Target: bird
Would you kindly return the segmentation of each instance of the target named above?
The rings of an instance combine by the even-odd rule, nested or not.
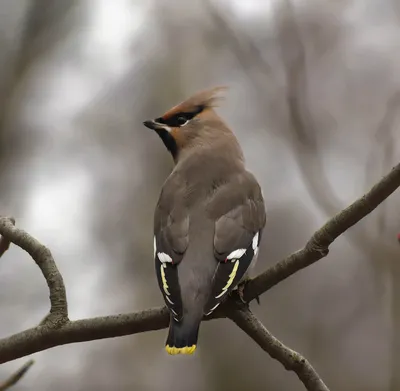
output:
[[[173,168],[163,184],[154,212],[154,261],[158,285],[170,315],[169,329],[164,348],[170,355],[193,354],[197,348],[200,325],[203,319],[209,316],[224,302],[234,289],[241,293],[257,258],[262,235],[266,222],[266,209],[261,187],[256,178],[246,167],[243,151],[234,133],[217,113],[218,102],[223,99],[226,86],[218,86],[199,91],[153,120],[143,121],[144,126],[155,131],[173,158]]]

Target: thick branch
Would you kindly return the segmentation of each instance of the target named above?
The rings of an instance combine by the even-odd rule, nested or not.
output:
[[[169,319],[168,311],[164,308],[156,308],[130,314],[100,317],[73,321],[68,321],[58,328],[50,327],[47,325],[41,325],[24,331],[6,338],[0,339],[0,364],[41,351],[57,346],[68,344],[122,336],[162,329],[168,327]]]
[[[294,371],[302,382],[308,391],[329,391],[329,390],[310,363],[302,356],[289,348],[282,343],[269,332],[255,315],[248,309],[241,309],[233,311],[229,314],[229,318],[241,329],[247,334],[265,351],[273,358],[277,360],[284,366],[286,370]]]
[[[80,342],[85,342],[102,339],[131,335],[149,331],[154,331],[163,329],[168,327],[169,323],[169,314],[166,307],[161,307],[128,314],[124,314],[92,318],[66,322],[59,328],[50,327],[47,325],[41,325],[24,331],[6,338],[0,339],[0,364],[57,346]],[[211,316],[204,319],[206,321],[218,318],[225,317],[223,310],[221,309]],[[223,307],[224,308],[230,304],[226,303]]]
[[[56,265],[49,249],[23,230],[15,227],[13,219],[0,217],[0,234],[8,241],[18,246],[27,252],[33,259],[39,267],[48,285],[50,293],[50,301],[51,305],[50,312],[44,321],[47,324],[52,324],[52,326],[57,327],[63,323],[68,319],[68,313],[66,295],[63,279]]]
[[[29,369],[34,363],[34,360],[30,360],[26,363],[19,369],[14,373],[4,382],[0,384],[0,391],[5,391],[7,390],[16,384],[26,373]]]
[[[369,192],[332,218],[316,232],[313,235],[304,248],[286,258],[264,272],[248,283],[244,291],[244,301],[250,301],[270,289],[277,284],[300,270],[309,266],[328,255],[329,247],[335,239],[370,213],[396,190],[400,185],[400,164],[394,167],[390,173],[381,179]]]

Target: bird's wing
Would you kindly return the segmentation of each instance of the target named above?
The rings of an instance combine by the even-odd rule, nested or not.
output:
[[[175,319],[179,321],[182,317],[182,302],[178,278],[178,273],[177,266],[182,259],[188,245],[189,239],[189,216],[183,202],[179,202],[182,197],[178,189],[180,188],[176,178],[172,177],[164,185],[155,211],[154,220],[154,249],[155,267],[158,283],[166,304]]]
[[[243,197],[237,197],[230,209],[217,219],[215,224],[214,245],[214,254],[218,263],[214,277],[213,282],[211,295],[204,309],[205,315],[209,315],[228,295],[238,284],[245,275],[253,259],[257,254],[261,238],[262,231],[265,225],[266,217],[264,202],[259,186],[252,176],[250,180],[242,184],[241,190],[237,190],[239,187],[232,186],[231,191],[242,192]]]

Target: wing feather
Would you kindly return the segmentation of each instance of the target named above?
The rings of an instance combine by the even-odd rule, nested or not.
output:
[[[154,216],[154,226],[155,268],[158,284],[166,305],[171,312],[176,321],[182,320],[183,312],[183,308],[178,273],[178,266],[182,259],[187,248],[189,240],[189,216],[186,208],[179,201],[180,196],[179,191],[175,191],[179,187],[174,182],[174,178],[171,178],[170,182],[165,185],[159,199]],[[171,187],[175,189],[171,192]]]
[[[213,279],[212,291],[204,310],[205,315],[211,314],[226,298],[229,294],[246,276],[251,265],[256,259],[263,229],[266,221],[266,216],[264,202],[259,186],[253,177],[250,177],[251,182],[249,186],[243,190],[244,196],[240,203],[233,205],[229,211],[217,219],[215,224],[214,243],[214,255],[217,261],[219,262]]]

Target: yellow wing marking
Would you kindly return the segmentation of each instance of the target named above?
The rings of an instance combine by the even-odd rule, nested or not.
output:
[[[219,298],[223,296],[231,285],[232,284],[237,272],[239,264],[239,260],[236,260],[232,271],[230,275],[227,283],[224,288],[223,288],[221,293],[217,296],[214,298]]]
[[[164,269],[164,265],[162,264],[160,268],[161,276],[164,291],[169,297],[170,293],[168,290],[169,287],[168,286],[166,278]]]

